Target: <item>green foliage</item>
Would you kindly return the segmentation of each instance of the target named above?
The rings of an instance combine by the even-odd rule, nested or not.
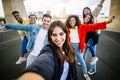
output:
[[[6,22],[4,17],[0,17],[0,21],[1,23],[3,21],[5,24]]]

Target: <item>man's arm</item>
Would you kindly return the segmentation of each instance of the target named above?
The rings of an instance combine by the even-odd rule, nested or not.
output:
[[[8,24],[3,25],[7,28],[17,30],[30,31],[30,30],[32,26],[30,25],[24,26],[26,25],[21,25],[9,24]]]

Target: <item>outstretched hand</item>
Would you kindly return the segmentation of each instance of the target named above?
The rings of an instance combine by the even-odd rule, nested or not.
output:
[[[113,22],[114,19],[115,21],[115,16],[113,16],[109,18],[106,22],[108,24]]]

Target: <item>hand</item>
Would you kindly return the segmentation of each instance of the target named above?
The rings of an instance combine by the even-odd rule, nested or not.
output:
[[[105,0],[102,0],[99,2],[103,4]]]
[[[99,4],[98,5],[102,7],[103,4],[105,0],[101,0]]]
[[[113,16],[109,18],[108,21],[105,22],[108,24],[113,22],[114,19],[115,21],[115,16]]]
[[[87,43],[86,46],[89,47],[90,45],[91,44]]]

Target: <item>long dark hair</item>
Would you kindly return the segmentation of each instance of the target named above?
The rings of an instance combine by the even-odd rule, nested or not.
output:
[[[92,47],[93,46],[98,43],[99,38],[97,33],[94,31],[92,32],[87,32],[86,37],[85,43],[88,43],[89,39],[92,39],[93,41]],[[87,15],[91,16],[90,17],[90,18],[89,22],[85,23],[86,24],[90,24],[94,23],[94,19],[92,15],[93,14],[88,14],[86,15],[84,16],[83,21]]]
[[[75,18],[76,24],[74,25],[78,27],[81,23],[81,22],[78,16],[76,15],[70,15],[67,19],[65,23],[65,24],[68,28],[72,28],[72,27],[69,23],[69,22],[71,18]]]
[[[83,10],[83,17],[84,19],[86,15],[84,13],[85,9],[87,9],[91,12],[89,13],[92,14],[91,9],[89,7],[85,7]]]
[[[54,44],[55,45],[57,49],[56,50],[57,55],[60,60],[61,64],[63,64],[64,60],[65,60],[70,63],[74,61],[75,61],[75,54],[73,49],[68,42],[68,33],[67,28],[64,23],[58,20],[59,21],[56,21],[52,22],[48,31],[48,40],[50,44]],[[51,36],[55,27],[58,27],[62,29],[66,34],[66,39],[63,45],[63,50],[65,51],[65,55],[63,55],[63,54],[59,47],[56,46],[52,41]]]

